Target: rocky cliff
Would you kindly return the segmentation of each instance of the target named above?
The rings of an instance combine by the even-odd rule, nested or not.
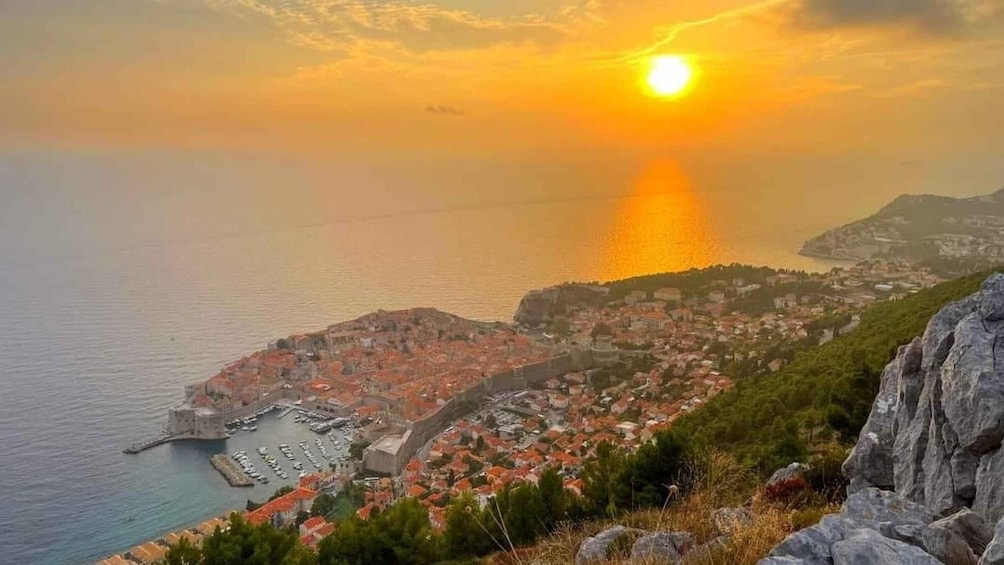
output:
[[[1004,386],[1004,275],[998,274],[987,279],[978,293],[944,308],[931,319],[923,336],[900,348],[897,357],[885,368],[871,414],[842,470],[850,481],[849,496],[841,513],[824,518],[819,524],[788,536],[761,564],[931,563],[1004,565]]]
[[[519,324],[529,327],[536,327],[547,324],[557,316],[563,315],[572,309],[585,306],[598,304],[605,294],[600,287],[596,287],[577,284],[565,284],[527,293],[521,300],[517,308],[514,319]]]

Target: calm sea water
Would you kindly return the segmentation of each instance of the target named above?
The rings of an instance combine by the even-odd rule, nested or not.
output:
[[[0,561],[6,563],[83,564],[244,504],[248,497],[264,499],[278,484],[246,490],[228,488],[207,462],[212,453],[315,438],[290,419],[264,422],[259,432],[222,443],[178,443],[130,457],[119,452],[127,443],[155,432],[186,383],[206,378],[226,363],[291,332],[314,329],[377,309],[431,306],[475,319],[508,320],[525,290],[570,280],[592,281],[734,261],[816,270],[830,265],[794,254],[803,239],[862,211],[838,205],[839,196],[820,206],[797,191],[747,193],[746,183],[706,187],[665,162],[574,178],[555,165],[508,175],[477,174],[477,167],[449,178],[451,192],[427,174],[381,179],[355,170],[323,185],[296,175],[260,174],[215,161],[102,160],[92,156],[19,154],[0,160],[0,189],[6,206],[0,213],[0,363]],[[495,187],[492,198],[469,198],[484,186]],[[551,193],[541,188],[546,182],[561,185]]]

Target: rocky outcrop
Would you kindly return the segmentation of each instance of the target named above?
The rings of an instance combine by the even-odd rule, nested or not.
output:
[[[681,562],[695,546],[693,536],[687,532],[651,532],[618,525],[606,529],[594,536],[587,538],[581,543],[574,560],[575,565],[584,565],[605,563],[611,561],[612,546],[623,536],[632,536],[629,562],[638,564],[659,563],[677,564]],[[707,552],[718,546],[698,547],[696,551]]]
[[[951,565],[1004,565],[1004,404],[1004,275],[995,275],[986,280],[978,293],[945,307],[930,320],[923,336],[900,348],[895,359],[886,367],[868,420],[842,470],[849,480],[848,497],[840,513],[825,517],[816,525],[794,533],[777,546],[760,565],[891,563],[945,563]]]
[[[943,308],[929,323],[923,337],[901,348],[895,360],[884,371],[879,392],[860,439],[844,466],[844,474],[851,480],[851,492],[870,486],[891,489],[943,516],[969,506],[993,523],[1004,514],[1004,450],[1000,449],[1004,433],[1004,338],[1004,275],[994,275],[984,283],[979,293]]]
[[[535,328],[550,322],[557,316],[561,316],[574,309],[584,306],[598,305],[605,294],[600,288],[576,284],[566,284],[545,289],[528,292],[521,300],[514,316],[515,322],[526,327]]]
[[[772,474],[765,484],[767,488],[775,487],[790,481],[800,479],[804,479],[804,473],[810,469],[807,465],[797,462],[793,462],[787,466],[779,469]]]
[[[575,565],[585,565],[593,563],[603,563],[607,561],[611,544],[621,536],[633,533],[640,534],[644,533],[643,531],[618,525],[606,529],[594,536],[587,538],[581,543],[574,560]]]

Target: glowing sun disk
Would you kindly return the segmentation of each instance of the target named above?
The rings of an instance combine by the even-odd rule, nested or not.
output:
[[[693,71],[683,58],[676,56],[661,56],[654,59],[652,68],[647,77],[648,84],[654,93],[661,96],[672,96],[682,93],[692,81]]]

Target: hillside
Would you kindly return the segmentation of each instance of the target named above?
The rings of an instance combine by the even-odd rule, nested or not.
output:
[[[673,429],[688,436],[694,444],[722,448],[734,454],[740,462],[755,466],[761,473],[767,473],[794,460],[804,459],[812,452],[829,443],[845,444],[854,440],[867,417],[878,386],[881,369],[895,356],[897,349],[922,333],[928,320],[944,305],[974,292],[987,274],[983,273],[947,282],[897,301],[877,304],[864,313],[858,329],[825,345],[798,354],[793,362],[779,372],[740,381],[734,389],[715,398],[701,409],[681,419]]]
[[[859,260],[883,259],[916,262],[927,262],[945,269],[972,269],[1004,260],[1004,236],[1000,233],[1004,225],[1004,189],[992,194],[969,198],[955,198],[931,195],[902,195],[868,218],[831,230],[804,243],[801,254],[836,259]]]

